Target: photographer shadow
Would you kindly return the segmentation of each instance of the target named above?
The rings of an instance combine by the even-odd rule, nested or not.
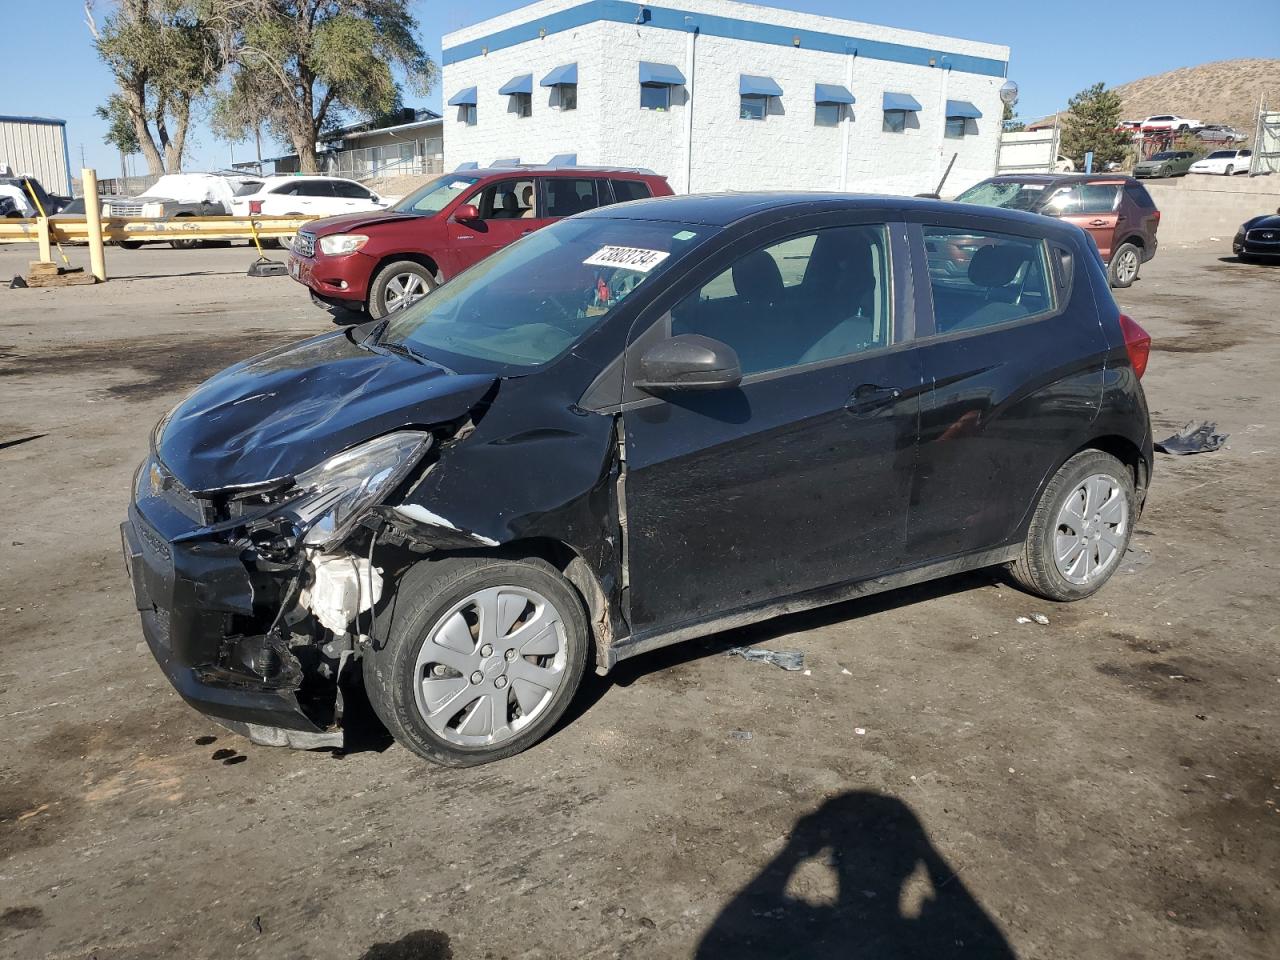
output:
[[[721,911],[694,954],[700,960],[746,960],[750,958],[839,958],[843,960],[900,960],[904,958],[1014,960],[1016,955],[996,925],[927,838],[920,822],[905,802],[869,791],[852,791],[831,799],[797,823],[784,849]],[[828,889],[834,873],[834,890],[812,890],[813,878],[826,879]],[[805,897],[794,896],[798,886]]]

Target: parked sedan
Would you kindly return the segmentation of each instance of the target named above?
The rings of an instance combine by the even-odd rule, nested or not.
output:
[[[1248,172],[1250,168],[1252,151],[1248,149],[1227,149],[1213,152],[1206,157],[1193,163],[1188,170],[1192,173],[1230,175]]]
[[[934,201],[840,195],[746,193],[662,198],[598,208],[551,224],[501,249],[402,312],[272,351],[224,370],[180,403],[157,425],[121,531],[144,635],[167,677],[190,704],[260,742],[306,746],[340,742],[340,710],[363,684],[376,713],[401,744],[427,759],[460,767],[507,757],[538,742],[562,717],[589,666],[601,673],[642,652],[794,611],[971,569],[1004,564],[1026,591],[1059,602],[1096,593],[1118,569],[1145,502],[1153,443],[1141,384],[1151,340],[1113,301],[1102,265],[1084,232],[1045,216]]]
[[[1137,178],[1166,177],[1185,175],[1200,155],[1190,151],[1161,151],[1134,165],[1133,176]]]
[[[1246,262],[1251,261],[1276,262],[1280,261],[1280,209],[1273,215],[1262,215],[1251,219],[1243,224],[1233,239],[1233,251],[1239,259]]]
[[[1198,139],[1206,143],[1227,144],[1243,142],[1248,139],[1248,135],[1229,126],[1223,125],[1207,125],[1194,134]]]

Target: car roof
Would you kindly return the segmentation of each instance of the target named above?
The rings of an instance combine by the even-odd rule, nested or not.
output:
[[[1039,174],[1032,173],[1028,174],[1004,174],[996,176],[982,182],[1053,184],[1088,183],[1115,183],[1135,181],[1127,175],[1118,173],[1081,173]]]
[[[866,194],[782,191],[774,192],[758,191],[657,197],[599,208],[577,215],[582,218],[664,221],[726,227],[754,217],[784,213],[795,215],[845,210],[885,211],[899,218],[915,213],[939,213],[1003,220],[1024,225],[1031,224],[1051,232],[1058,222],[1035,214],[1001,208],[921,198]]]
[[[452,171],[452,175],[483,178],[497,176],[508,176],[526,174],[535,174],[539,176],[560,176],[569,177],[583,175],[607,175],[625,179],[656,178],[667,179],[648,168],[596,166],[570,166],[528,165],[518,164],[506,167],[494,167]]]
[[[295,173],[276,173],[260,178],[264,181],[287,180],[341,180],[349,182],[354,182],[349,178],[323,174]],[[255,176],[250,179],[258,179]]]

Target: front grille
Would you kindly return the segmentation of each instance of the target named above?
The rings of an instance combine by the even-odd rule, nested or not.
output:
[[[1264,229],[1253,229],[1246,232],[1246,239],[1248,242],[1280,245],[1280,228],[1266,228]]]
[[[315,247],[315,236],[305,231],[300,230],[295,236],[293,247],[293,252],[302,257],[309,258],[314,257]]]
[[[109,211],[109,215],[115,217],[139,217],[142,215],[143,203],[109,201],[108,205]]]

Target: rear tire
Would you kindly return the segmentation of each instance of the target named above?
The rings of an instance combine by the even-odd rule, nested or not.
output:
[[[1137,513],[1134,485],[1129,469],[1112,455],[1093,449],[1077,453],[1061,467],[1046,487],[1036,507],[1021,554],[1009,567],[1014,580],[1026,591],[1049,600],[1064,602],[1082,599],[1098,591],[1119,568],[1128,547]]]
[[[590,645],[586,614],[578,594],[551,564],[539,559],[511,559],[489,556],[460,556],[420,561],[400,578],[385,639],[378,638],[362,655],[365,684],[372,708],[398,742],[421,757],[448,766],[465,767],[499,760],[523,751],[544,737],[563,715],[582,679]],[[492,615],[494,627],[486,627],[484,619]]]
[[[402,260],[389,263],[377,273],[370,287],[368,302],[368,313],[371,318],[380,319],[395,311],[405,308],[433,291],[438,285],[434,277],[426,267],[416,261]]]
[[[1130,242],[1126,242],[1114,251],[1108,267],[1108,275],[1109,283],[1112,288],[1128,288],[1138,278],[1141,264],[1141,251],[1138,246]]]
[[[1224,174],[1226,176],[1232,176],[1234,173],[1234,165],[1228,164],[1225,169]]]
[[[134,250],[138,249],[143,245],[141,241],[116,241],[116,245],[125,250]]]

